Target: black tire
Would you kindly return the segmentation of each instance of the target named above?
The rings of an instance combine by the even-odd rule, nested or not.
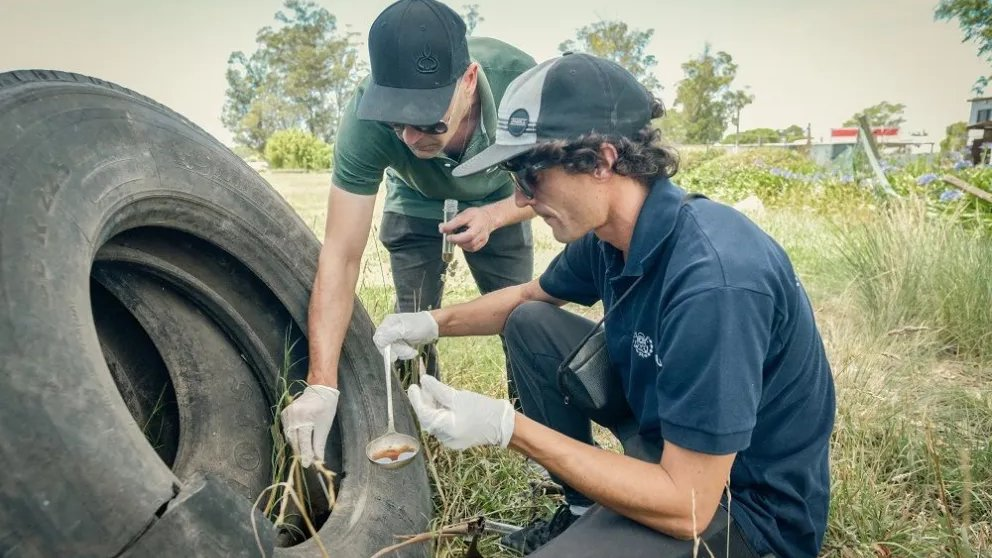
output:
[[[250,529],[237,528],[210,534],[217,512],[243,527],[250,521],[251,499],[268,480],[272,406],[287,335],[298,341],[289,358],[305,358],[307,306],[320,243],[280,196],[243,161],[187,120],[153,101],[118,86],[76,74],[37,70],[0,73],[0,551],[3,556],[119,556],[150,545],[163,557],[197,548],[200,540],[221,540],[224,553],[250,555],[256,546]],[[372,323],[357,298],[339,366],[342,397],[328,449],[327,462],[342,472],[336,506],[318,533],[331,555],[360,558],[397,541],[395,536],[425,531],[432,509],[423,460],[395,472],[373,468],[364,456],[365,443],[386,430],[381,360],[371,340]],[[149,422],[148,404],[163,387],[173,392],[159,430],[172,441],[154,449],[135,420]],[[413,416],[394,382],[397,429],[416,433]],[[314,540],[275,550],[277,556],[317,556]],[[228,500],[203,486],[202,473],[217,477],[238,496]],[[170,522],[194,521],[197,529],[155,530]],[[305,375],[306,362],[291,371],[297,379]],[[187,488],[205,496],[182,497]],[[170,512],[193,501],[183,514]],[[424,555],[424,546],[404,555]]]

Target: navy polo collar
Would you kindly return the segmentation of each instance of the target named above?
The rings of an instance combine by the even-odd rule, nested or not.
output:
[[[603,249],[612,256],[607,261],[613,260],[612,268],[624,265],[620,277],[640,277],[662,251],[675,226],[677,216],[685,195],[684,191],[667,179],[659,179],[653,184],[637,218],[625,264],[619,250],[605,242],[601,242]]]

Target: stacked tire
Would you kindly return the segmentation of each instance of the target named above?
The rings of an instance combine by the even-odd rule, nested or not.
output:
[[[156,102],[111,83],[71,73],[35,70],[0,73],[0,499],[0,556],[257,556],[277,544],[271,525],[252,511],[252,502],[271,481],[272,424],[281,370],[289,369],[290,382],[307,374],[306,314],[320,243],[287,204],[255,171],[195,125]],[[396,541],[395,536],[425,531],[430,515],[429,487],[422,461],[394,472],[372,468],[364,456],[365,444],[386,429],[380,358],[371,341],[372,323],[357,299],[340,361],[341,402],[325,458],[331,468],[341,472],[338,501],[318,532],[332,556],[367,556]],[[273,550],[276,556],[319,555],[313,539]],[[409,433],[417,429],[396,385],[397,427]]]

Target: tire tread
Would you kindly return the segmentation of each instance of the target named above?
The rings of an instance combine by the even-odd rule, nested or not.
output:
[[[207,132],[187,118],[149,97],[138,93],[133,90],[115,83],[86,75],[67,71],[39,69],[32,69],[28,70],[16,70],[0,73],[0,94],[5,93],[5,89],[25,86],[35,83],[50,83],[54,82],[77,83],[86,86],[93,86],[117,92],[152,106],[204,134],[209,136]]]

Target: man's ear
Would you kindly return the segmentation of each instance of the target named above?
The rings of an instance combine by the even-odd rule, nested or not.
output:
[[[479,65],[477,62],[471,62],[462,77],[464,89],[467,94],[474,94],[477,89]]]
[[[593,174],[596,178],[601,179],[610,178],[613,174],[613,169],[618,157],[618,153],[615,146],[610,143],[605,142],[600,145],[599,161],[595,169]]]

